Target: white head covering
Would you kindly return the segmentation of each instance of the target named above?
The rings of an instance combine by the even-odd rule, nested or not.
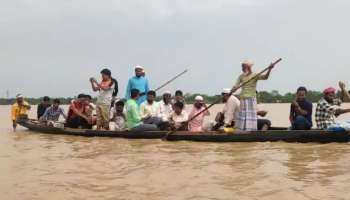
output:
[[[246,65],[251,67],[255,64],[250,60],[246,60],[242,62],[242,65]]]
[[[203,101],[205,99],[203,97],[198,95],[198,96],[195,97],[195,101]]]
[[[142,66],[138,65],[136,67],[135,65],[135,70],[140,69],[143,71],[144,71],[144,68]]]
[[[25,97],[21,94],[17,94],[16,97],[16,99],[23,98]]]
[[[163,95],[167,94],[171,94],[169,95],[173,94],[169,91],[165,91],[163,94]]]
[[[231,93],[231,89],[227,88],[224,88],[222,92],[223,94],[227,94]]]

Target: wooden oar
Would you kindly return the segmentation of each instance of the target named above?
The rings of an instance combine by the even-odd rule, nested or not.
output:
[[[162,85],[155,89],[154,91],[156,91],[156,92],[163,88],[178,78],[184,74],[188,72],[187,68],[186,70],[185,70],[168,81],[166,82]]]
[[[251,81],[255,79],[270,69],[271,66],[274,66],[282,60],[280,57],[279,59],[269,65],[270,66],[266,68],[248,80],[242,83],[236,87],[234,85],[229,95],[231,95],[239,89],[246,85],[247,84]],[[187,121],[188,122],[190,122],[196,118],[200,115],[205,112],[213,106],[221,102],[221,98],[220,98],[215,101],[215,102],[211,104],[206,108],[202,111],[198,113]]]
[[[185,70],[171,79],[160,86],[154,90],[156,92],[163,88],[178,78],[184,74],[188,72],[187,68],[186,70]],[[148,95],[146,93],[142,93],[140,96]]]

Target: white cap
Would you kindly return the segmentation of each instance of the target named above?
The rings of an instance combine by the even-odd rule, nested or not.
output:
[[[136,67],[135,65],[135,70],[140,69],[144,71],[144,68],[142,66],[138,65]]]
[[[25,97],[21,94],[17,94],[16,96],[17,100],[19,98],[23,98]]]
[[[223,94],[227,94],[231,93],[231,89],[227,88],[224,88],[222,92]]]
[[[254,65],[254,63],[253,62],[249,60],[246,60],[241,63],[244,65],[250,66],[250,67]]]
[[[171,94],[169,95],[173,94],[169,91],[166,91],[162,94],[166,95],[164,94]]]
[[[205,99],[201,96],[196,96],[195,99],[195,101],[203,101]]]

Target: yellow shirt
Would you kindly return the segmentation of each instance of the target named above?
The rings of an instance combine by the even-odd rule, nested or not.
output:
[[[253,79],[243,86],[242,85],[240,97],[242,99],[251,98],[255,98],[256,96],[256,88],[258,80],[265,80],[265,77],[263,76],[257,76],[256,78],[252,79],[253,77],[257,75],[258,74],[252,73],[248,75],[244,74],[240,75],[236,83],[236,86],[238,86],[243,83],[247,82],[248,80]]]
[[[16,117],[18,117],[23,114],[27,114],[27,112],[31,109],[26,108],[28,107],[20,106],[16,103],[12,105],[11,112],[11,120],[14,121],[18,118]],[[30,106],[29,105],[29,103],[24,101],[23,104],[24,105]]]

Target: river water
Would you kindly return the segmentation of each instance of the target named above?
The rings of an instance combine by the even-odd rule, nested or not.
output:
[[[160,140],[132,140],[112,138],[89,138],[69,136],[36,134],[22,129],[13,134],[8,114],[9,106],[0,106],[0,179],[0,199],[51,199],[55,200],[68,199],[78,200],[83,199],[156,199],[265,199],[349,199],[350,181],[350,144],[291,144],[282,142],[266,143],[224,143],[168,142]],[[288,124],[288,105],[282,104],[262,105],[261,109],[269,109],[271,118],[275,126],[284,126]]]

